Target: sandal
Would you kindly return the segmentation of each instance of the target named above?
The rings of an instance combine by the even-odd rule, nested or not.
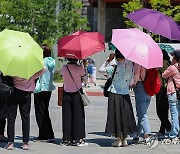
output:
[[[5,148],[8,150],[13,150],[13,142],[8,142],[8,143]]]
[[[29,143],[24,143],[22,147],[23,150],[29,150]]]

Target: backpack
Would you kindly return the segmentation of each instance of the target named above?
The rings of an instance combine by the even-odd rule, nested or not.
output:
[[[153,69],[149,69],[147,70],[145,80],[143,82],[144,88],[147,94],[151,96],[155,95],[155,94],[159,93],[161,87],[161,83],[159,75],[157,70],[155,69],[157,68],[151,68]]]

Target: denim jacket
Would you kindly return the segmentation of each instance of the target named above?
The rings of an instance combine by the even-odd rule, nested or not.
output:
[[[122,62],[117,62],[117,67],[116,72],[113,79],[112,83],[108,90],[109,91],[113,93],[120,94],[124,95],[129,94],[129,87],[133,82],[133,63],[131,61],[124,59],[126,60],[120,61]],[[109,66],[105,69],[107,69],[107,73],[111,75],[112,76],[114,69],[114,67],[113,66]]]

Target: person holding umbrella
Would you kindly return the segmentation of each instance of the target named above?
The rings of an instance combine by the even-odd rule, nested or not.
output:
[[[171,143],[174,144],[178,144],[179,140],[178,141],[179,127],[179,122],[178,118],[180,114],[180,101],[178,97],[178,94],[180,93],[176,92],[180,89],[180,50],[176,50],[172,53],[171,53],[173,57],[171,64],[165,71],[162,75],[163,78],[168,79],[167,89],[167,93],[169,105],[171,116],[171,130],[169,133],[168,138],[163,141],[163,142],[167,144]]]
[[[30,118],[31,100],[31,93],[34,91],[35,87],[35,79],[36,79],[42,75],[45,71],[45,68],[40,71],[36,73],[31,77],[28,79],[26,79],[18,77],[13,77],[14,88],[10,102],[8,105],[8,116],[7,121],[8,121],[7,125],[8,143],[6,147],[7,150],[13,150],[13,146],[15,133],[15,123],[17,112],[17,108],[19,105],[19,110],[21,115],[22,123],[23,142],[22,150],[29,150],[29,141],[30,123]]]
[[[62,107],[62,121],[63,121],[62,125],[63,133],[63,138],[61,144],[67,146],[71,145],[80,146],[87,146],[88,144],[84,141],[85,135],[85,115],[84,106],[83,106],[81,97],[78,91],[82,91],[82,87],[83,77],[85,77],[85,71],[83,66],[78,64],[77,65],[78,59],[68,58],[67,57],[68,62],[67,65],[63,65],[61,70],[61,74],[63,78],[64,90],[63,94]]]
[[[129,94],[129,88],[130,86],[133,82],[133,63],[125,58],[120,52],[118,49],[115,50],[116,66],[114,67],[110,65],[107,65],[106,69],[108,74],[112,76],[113,73],[115,75],[114,76],[111,84],[108,90],[109,91],[108,104],[108,109],[106,126],[105,131],[106,133],[115,135],[116,139],[116,141],[112,143],[112,146],[117,147],[123,147],[128,145],[127,140],[127,135],[134,133],[136,130],[136,125],[131,102]]]
[[[35,88],[35,79],[42,75],[45,71],[43,60],[43,51],[36,41],[31,37],[29,33],[5,29],[0,33],[0,44],[1,42],[0,51],[1,54],[0,59],[1,63],[0,68],[4,75],[8,75],[13,77],[14,89],[10,102],[8,105],[8,124],[7,129],[8,139],[8,143],[6,147],[8,150],[12,150],[13,146],[15,130],[15,121],[17,113],[17,107],[19,104],[20,115],[21,113],[23,136],[23,149],[28,151],[29,147],[29,139],[30,119],[29,114],[30,116],[31,100],[31,94]]]

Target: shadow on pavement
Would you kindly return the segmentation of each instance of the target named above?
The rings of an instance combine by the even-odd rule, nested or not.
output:
[[[111,137],[111,135],[104,132],[92,132],[87,134],[92,134],[102,136]]]

